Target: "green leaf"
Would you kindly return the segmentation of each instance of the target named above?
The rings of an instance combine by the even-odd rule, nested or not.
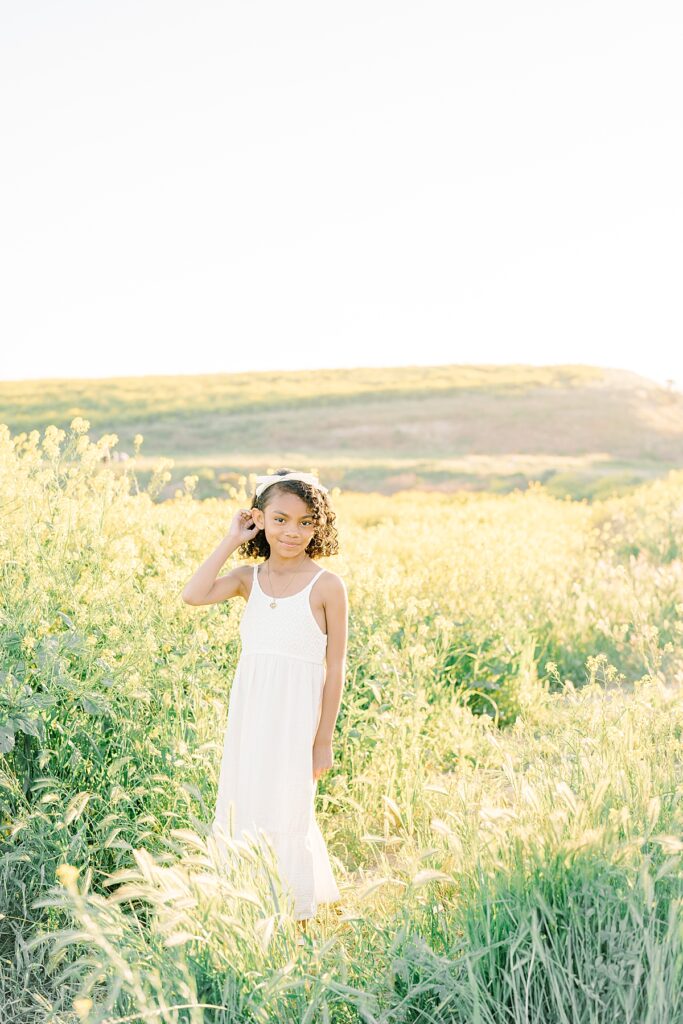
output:
[[[88,696],[82,694],[80,701],[83,708],[88,714],[95,715],[104,715],[110,713],[110,706],[98,698],[94,693]]]
[[[0,725],[0,753],[7,754],[13,749],[15,741],[14,736],[14,724],[10,721]]]

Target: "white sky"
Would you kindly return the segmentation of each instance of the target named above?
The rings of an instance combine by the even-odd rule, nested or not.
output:
[[[475,362],[583,363],[624,367],[683,388],[683,113],[683,6],[678,2],[607,0],[449,0],[225,3],[136,0],[0,0],[0,377],[5,379]]]

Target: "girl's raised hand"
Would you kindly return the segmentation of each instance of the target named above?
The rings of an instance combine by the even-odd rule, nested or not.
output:
[[[228,535],[231,539],[236,541],[240,544],[248,542],[252,538],[258,533],[260,529],[253,520],[251,510],[245,509],[239,509],[235,514],[231,523]]]

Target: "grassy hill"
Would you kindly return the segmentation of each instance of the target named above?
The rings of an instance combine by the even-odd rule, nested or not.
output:
[[[617,493],[683,465],[683,395],[628,371],[588,366],[446,365],[201,375],[0,382],[0,418],[13,434],[54,425],[67,429],[75,415],[89,420],[91,438],[114,432],[120,438],[115,451],[132,453],[135,434],[144,435],[143,449],[137,463],[143,481],[160,457],[173,459],[172,478],[160,496],[171,496],[187,474],[198,474],[197,497],[223,494],[243,475],[283,465],[316,469],[328,484],[346,489],[390,493],[403,489],[510,491],[540,480],[553,494],[589,497]]]

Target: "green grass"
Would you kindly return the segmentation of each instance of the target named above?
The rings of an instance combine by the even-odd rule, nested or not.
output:
[[[186,580],[222,537],[249,491],[237,489],[231,501],[197,501],[191,490],[164,502],[138,486],[135,459],[116,473],[77,425],[61,443],[57,431],[17,439],[0,429],[0,1022],[75,1021],[172,1021],[493,1022],[678,1024],[683,997],[683,762],[682,629],[683,473],[592,504],[555,499],[540,487],[503,495],[399,492],[391,496],[332,492],[340,529],[340,554],[325,563],[346,579],[350,608],[347,678],[333,744],[335,764],[319,783],[318,814],[342,891],[343,915],[323,907],[303,947],[298,945],[285,894],[269,857],[237,845],[226,868],[209,836],[230,684],[239,653],[239,605],[186,607],[178,596]]]

